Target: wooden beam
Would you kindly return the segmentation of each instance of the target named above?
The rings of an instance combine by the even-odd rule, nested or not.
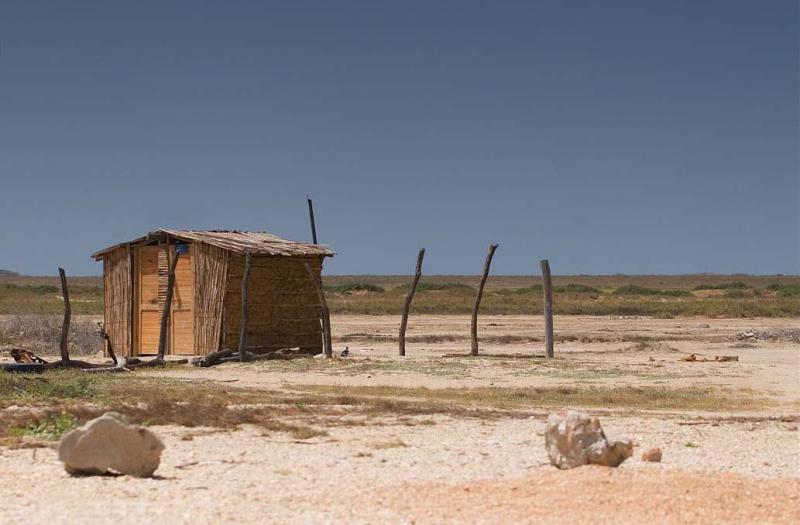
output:
[[[63,302],[64,300],[64,314],[60,344],[60,348],[61,362],[63,366],[69,366],[70,360],[68,349],[68,340],[71,317],[71,306],[70,302],[67,282],[64,269],[59,267],[58,270],[61,283]]]
[[[471,328],[471,355],[476,356],[478,355],[478,345],[477,322],[478,313],[484,287],[489,274],[490,267],[493,256],[499,244],[490,244],[483,269],[482,275],[480,281],[472,311]]]
[[[159,363],[163,363],[165,359],[165,355],[169,322],[170,318],[171,304],[174,290],[175,280],[175,271],[181,252],[176,249],[172,260],[169,267],[167,288],[165,300],[161,318],[159,337],[158,352],[157,357],[155,361]],[[171,248],[167,245],[168,255]]]
[[[249,320],[248,294],[250,281],[251,267],[251,254],[247,253],[245,257],[245,267],[241,285],[242,301],[242,317],[240,329],[239,347],[238,348],[239,360],[243,362],[246,360],[246,352],[245,350]]]
[[[323,347],[325,358],[331,358],[333,353],[331,332],[330,315],[329,310],[322,286],[320,281],[314,273],[309,264],[305,263],[306,268],[312,281],[313,285],[318,297],[320,303],[323,333]]]
[[[554,353],[553,315],[553,299],[551,273],[549,263],[547,259],[540,261],[543,283],[544,305],[545,336],[546,354],[546,358],[554,358]]]
[[[421,277],[421,269],[425,253],[425,249],[423,248],[419,251],[416,263],[414,279],[408,292],[406,293],[400,327],[399,338],[399,356],[405,356],[405,335],[410,307],[413,298],[419,281]]]
[[[313,244],[317,245],[317,236],[315,224],[315,220],[312,201],[307,195],[307,199],[310,221]]]

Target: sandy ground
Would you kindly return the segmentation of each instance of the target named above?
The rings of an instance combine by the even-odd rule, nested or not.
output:
[[[542,333],[540,319],[511,316],[482,317],[483,354],[508,357],[442,357],[468,351],[468,332],[468,317],[434,316],[411,318],[409,337],[448,336],[450,340],[433,342],[417,339],[407,345],[409,358],[395,358],[397,318],[346,316],[333,318],[337,351],[348,345],[352,353],[345,367],[317,359],[223,365],[212,369],[177,368],[167,373],[187,378],[231,381],[242,387],[276,388],[300,384],[355,385],[446,386],[537,386],[555,384],[714,386],[742,395],[771,396],[776,403],[771,409],[742,415],[652,412],[611,413],[597,410],[607,434],[634,439],[637,453],[618,469],[587,467],[562,472],[549,465],[543,444],[544,410],[526,418],[474,419],[418,415],[413,423],[390,420],[371,426],[326,428],[328,435],[299,441],[284,433],[263,434],[253,427],[230,432],[174,427],[152,427],[167,443],[157,478],[142,480],[123,477],[71,477],[64,472],[51,449],[0,449],[0,523],[509,523],[800,523],[800,404],[800,345],[786,340],[737,342],[735,335],[748,330],[798,328],[797,319],[676,319],[557,317],[557,335],[577,340],[559,342],[555,362],[509,355],[542,353],[541,342],[500,343],[502,336],[534,337]],[[679,360],[688,353],[739,356],[738,363],[688,363]],[[662,463],[642,463],[640,452],[655,445],[665,452]]]
[[[788,402],[800,400],[800,345],[787,341],[737,341],[737,334],[753,330],[762,331],[788,329],[800,330],[800,320],[767,318],[757,319],[658,319],[634,317],[558,316],[555,321],[558,339],[576,339],[557,342],[555,362],[538,359],[501,359],[512,355],[531,356],[544,354],[543,342],[501,343],[503,337],[533,338],[543,333],[542,318],[522,316],[482,316],[479,325],[481,339],[488,340],[479,347],[484,358],[442,357],[469,353],[469,316],[424,316],[411,318],[407,333],[406,358],[398,358],[396,336],[400,323],[396,316],[339,316],[332,319],[334,346],[338,353],[347,346],[353,359],[379,369],[379,373],[372,373],[366,365],[349,372],[320,363],[300,370],[289,364],[276,362],[260,365],[233,365],[222,368],[173,371],[175,376],[235,380],[242,386],[271,387],[282,384],[331,384],[343,386],[380,385],[429,388],[498,386],[515,387],[563,385],[634,385],[682,387],[718,386],[740,391],[745,395],[750,390]],[[712,359],[720,354],[738,356],[739,362],[684,362],[681,358],[691,354]],[[430,336],[463,340],[436,342],[412,342]]]

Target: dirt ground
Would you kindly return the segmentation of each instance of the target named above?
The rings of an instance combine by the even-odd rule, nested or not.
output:
[[[680,319],[556,317],[557,359],[549,361],[529,357],[543,352],[541,319],[512,316],[481,317],[482,357],[448,356],[468,352],[469,317],[462,316],[417,316],[410,320],[406,358],[396,357],[397,317],[340,316],[333,319],[336,351],[349,347],[352,357],[330,361],[311,359],[224,365],[210,369],[178,368],[145,374],[222,381],[246,388],[285,388],[300,385],[332,385],[344,392],[352,386],[497,387],[534,387],[556,385],[714,387],[736,396],[766,397],[772,404],[756,411],[722,411],[596,410],[608,435],[634,439],[636,454],[618,469],[587,467],[562,472],[550,466],[542,442],[547,409],[530,410],[516,417],[486,419],[439,415],[414,416],[373,425],[327,427],[327,434],[300,440],[283,433],[263,434],[250,426],[235,431],[169,426],[152,427],[167,443],[157,478],[144,480],[121,477],[69,477],[57,462],[54,449],[0,449],[0,523],[510,523],[800,523],[800,344],[780,334],[767,340],[739,335],[748,332],[782,334],[800,327],[795,319]],[[735,362],[684,362],[681,357],[693,353],[700,357],[739,356]],[[641,462],[640,453],[653,446],[663,449],[662,463]]]

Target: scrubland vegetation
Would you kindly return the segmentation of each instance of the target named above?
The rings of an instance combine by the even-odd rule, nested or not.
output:
[[[641,315],[663,317],[696,316],[725,317],[795,317],[800,315],[800,276],[715,276],[701,275],[679,276],[558,276],[554,277],[555,314],[610,315]],[[325,288],[332,313],[370,315],[399,314],[408,288],[409,276],[325,276]],[[0,278],[0,315],[60,314],[63,308],[57,278],[7,276]],[[470,312],[476,291],[477,276],[422,276],[412,308],[412,314],[465,314]],[[542,288],[538,276],[491,276],[484,294],[481,311],[486,314],[526,314],[540,312],[542,308]],[[70,290],[73,314],[102,314],[103,303],[102,282],[99,277],[70,278]]]

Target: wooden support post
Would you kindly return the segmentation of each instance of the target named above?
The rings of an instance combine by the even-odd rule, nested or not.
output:
[[[307,262],[305,266],[319,299],[321,309],[321,313],[323,333],[323,344],[324,354],[326,358],[331,358],[333,353],[332,346],[330,315],[329,310],[321,283]]]
[[[399,338],[399,356],[405,356],[405,335],[410,307],[416,288],[421,277],[421,270],[423,259],[425,254],[425,250],[423,247],[419,252],[416,263],[415,274],[414,279],[408,292],[406,293],[400,327]]]
[[[554,358],[554,344],[553,321],[553,300],[551,274],[549,263],[546,259],[540,261],[543,283],[544,305],[545,336],[546,352],[546,358]]]
[[[71,306],[70,302],[67,282],[64,269],[59,267],[58,270],[61,283],[63,302],[64,300],[64,317],[62,325],[62,330],[60,344],[60,348],[61,362],[62,366],[69,366],[70,360],[68,349],[68,340],[71,317]]]
[[[168,282],[165,300],[161,318],[160,326],[158,350],[156,361],[158,363],[163,363],[165,359],[166,346],[171,307],[175,282],[175,274],[176,268],[181,252],[180,250],[175,250],[174,256],[170,264],[168,274]],[[168,254],[171,246],[167,245]]]
[[[242,301],[242,317],[240,329],[240,334],[238,352],[240,361],[245,361],[247,333],[249,322],[249,314],[248,297],[251,268],[251,254],[247,253],[245,257],[245,267],[241,285]]]
[[[313,244],[317,245],[317,235],[316,231],[314,214],[312,201],[307,195],[307,199],[310,221]]]
[[[478,313],[484,287],[488,277],[493,256],[499,244],[490,244],[483,269],[483,272],[480,281],[472,311],[471,330],[471,355],[476,356],[478,355],[478,344],[477,321]]]

